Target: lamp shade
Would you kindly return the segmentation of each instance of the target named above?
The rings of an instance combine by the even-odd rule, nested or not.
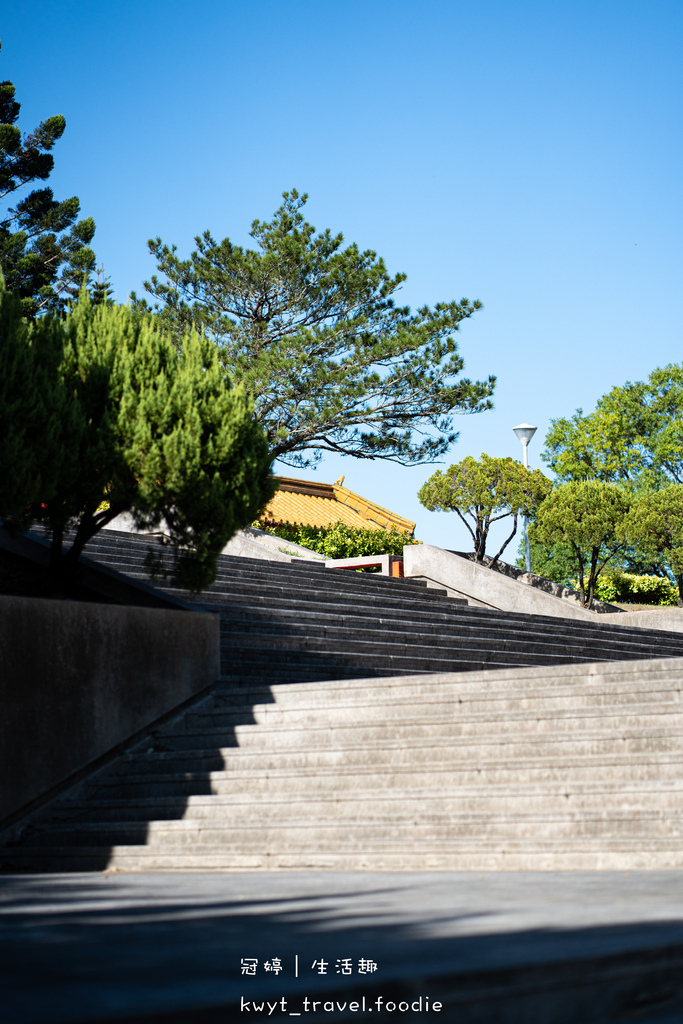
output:
[[[524,446],[528,445],[529,442],[537,430],[537,427],[524,423],[523,423],[513,428],[513,430],[517,437]]]

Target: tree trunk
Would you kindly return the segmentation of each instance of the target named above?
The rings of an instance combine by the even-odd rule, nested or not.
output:
[[[577,555],[577,559],[579,564],[579,583],[580,603],[581,607],[585,607],[584,571],[584,562],[582,552],[575,546],[575,551]]]
[[[64,555],[63,551],[64,525],[52,523],[52,545],[50,555],[50,571],[54,596],[65,597],[78,580],[78,561],[88,541],[102,528],[119,514],[127,509],[121,505],[109,509],[106,513],[97,515],[96,510],[86,510],[80,518],[74,542]]]
[[[64,580],[63,575],[63,560],[62,556],[64,527],[62,522],[56,522],[50,518],[50,524],[52,536],[51,543],[49,565],[50,587],[53,597],[63,597]]]
[[[588,585],[588,600],[585,606],[589,611],[592,607],[597,574],[597,564],[599,553],[599,548],[593,547],[591,551],[590,571]]]
[[[517,515],[515,512],[513,522],[513,528],[511,533],[491,562],[489,567],[493,569],[494,568],[503,552],[512,540],[515,535],[517,528]]]
[[[482,564],[484,559],[487,535],[487,531],[480,521],[478,521],[476,529],[475,548],[475,562],[478,564]]]

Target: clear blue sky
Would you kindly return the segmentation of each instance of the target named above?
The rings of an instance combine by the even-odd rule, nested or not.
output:
[[[119,0],[118,4],[34,0],[5,7],[0,22],[0,78],[14,81],[25,131],[52,113],[65,114],[68,129],[57,146],[51,183],[57,199],[76,194],[97,225],[94,247],[122,302],[155,270],[145,240],[157,234],[189,256],[194,236],[206,229],[244,244],[253,218],[269,219],[285,188],[309,192],[308,219],[382,255],[390,270],[408,273],[400,300],[415,306],[468,296],[485,306],[458,334],[468,377],[498,376],[494,412],[460,418],[460,437],[446,463],[481,454],[521,456],[511,428],[522,420],[539,426],[529,456],[536,466],[550,419],[588,409],[613,385],[644,378],[654,367],[683,360],[681,341],[681,127],[683,6],[679,0],[447,0],[351,0],[334,5],[317,0]],[[436,467],[404,467],[328,457],[315,474],[322,481],[346,475],[346,486],[416,521],[420,539],[448,547],[467,547],[468,537],[454,515],[429,513],[418,504],[415,493]]]

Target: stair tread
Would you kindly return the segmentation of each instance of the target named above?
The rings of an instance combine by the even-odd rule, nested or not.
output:
[[[88,870],[106,863],[120,870],[181,870],[406,869],[567,868],[683,866],[683,635],[618,624],[618,614],[590,621],[468,607],[420,581],[326,569],[322,563],[272,563],[235,556],[220,556],[218,579],[208,592],[193,596],[165,581],[154,585],[220,616],[222,675],[210,695],[143,739],[32,820],[17,845],[0,847],[0,863],[37,869]],[[107,531],[88,544],[85,555],[149,582],[143,563],[151,538]]]

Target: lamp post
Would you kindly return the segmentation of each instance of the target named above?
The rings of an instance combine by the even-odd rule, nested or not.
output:
[[[529,442],[538,428],[525,423],[523,423],[513,428],[514,432],[521,443],[523,447],[524,466],[528,470],[528,462],[527,451]],[[530,546],[528,536],[528,516],[524,516],[525,564],[527,573],[531,573]]]

